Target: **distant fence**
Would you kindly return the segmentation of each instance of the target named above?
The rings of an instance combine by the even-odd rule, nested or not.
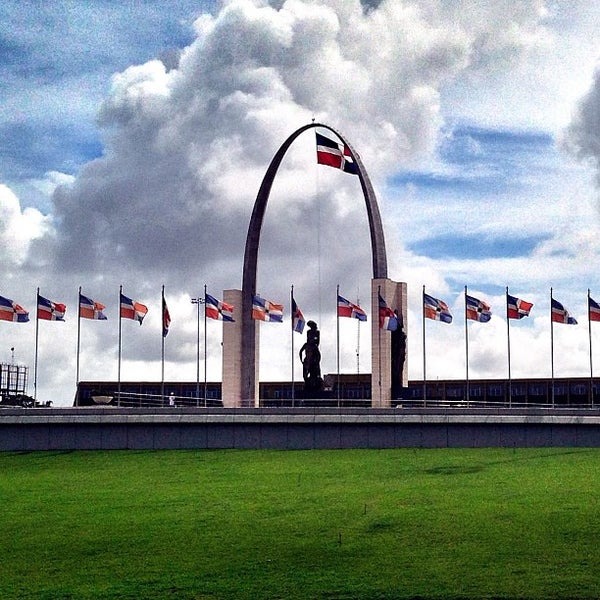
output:
[[[431,409],[325,409],[321,408],[283,409],[252,409],[172,408],[140,409],[107,407],[103,408],[0,408],[0,451],[134,449],[310,449],[333,448],[462,447],[537,447],[550,446],[600,447],[600,411],[596,409],[581,410],[565,409],[528,409],[523,411],[473,408]]]

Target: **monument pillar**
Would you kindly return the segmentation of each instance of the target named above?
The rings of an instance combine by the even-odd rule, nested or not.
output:
[[[238,408],[249,405],[254,406],[254,399],[259,399],[258,388],[259,380],[257,370],[259,362],[258,357],[259,348],[258,339],[254,340],[253,349],[253,359],[252,363],[254,368],[253,387],[254,394],[251,400],[245,396],[244,390],[248,389],[248,382],[243,382],[242,374],[246,372],[242,367],[242,362],[244,354],[242,350],[243,311],[242,290],[231,289],[223,291],[223,301],[234,306],[233,316],[236,322],[223,323],[222,376],[222,400],[224,408]],[[255,337],[258,335],[258,328],[254,328],[253,332]]]
[[[406,346],[407,324],[407,284],[403,282],[396,282],[386,278],[376,278],[372,280],[371,291],[372,365],[371,388],[371,405],[375,408],[383,408],[390,407],[392,398],[399,396],[400,388],[408,386],[408,370]],[[398,328],[395,332],[381,329],[379,323],[379,294],[383,298],[389,308],[396,313],[398,320]]]

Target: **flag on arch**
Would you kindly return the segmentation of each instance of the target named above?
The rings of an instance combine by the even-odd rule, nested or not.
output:
[[[270,322],[283,322],[283,312],[284,308],[282,304],[275,303],[264,299],[257,295],[253,295],[252,317],[254,320],[258,320]]]
[[[293,331],[302,334],[306,323],[304,316],[302,312],[298,306],[295,300],[292,295],[292,327]]]
[[[141,326],[144,318],[148,311],[148,307],[143,304],[134,301],[121,293],[120,296],[120,314],[121,318],[137,320]]]
[[[507,317],[510,319],[521,319],[528,316],[533,306],[533,303],[525,301],[521,299],[508,294],[507,295]]]
[[[349,301],[343,297],[338,294],[338,301],[337,316],[342,317],[355,318],[361,321],[367,321],[367,315],[363,309],[359,306]]]
[[[59,321],[64,321],[64,318],[66,310],[66,304],[54,302],[38,294],[37,297],[37,318],[42,320]]]
[[[317,151],[317,163],[330,166],[352,174],[358,174],[357,166],[353,158],[347,145],[340,140],[335,134],[327,129],[315,127]]]
[[[429,295],[424,292],[423,295],[423,309],[425,318],[436,320],[446,323],[452,323],[453,317],[447,304],[443,301]]]
[[[79,317],[94,320],[107,320],[107,318],[102,311],[105,309],[105,305],[95,301],[79,293]]]
[[[595,301],[588,295],[588,316],[590,321],[600,321],[600,305]]]
[[[220,301],[208,294],[205,294],[205,315],[209,318],[226,322],[234,322],[233,314],[234,306],[230,304]]]
[[[397,331],[399,323],[398,318],[396,314],[387,304],[381,295],[379,293],[379,328],[391,331]]]
[[[492,315],[490,305],[483,301],[469,295],[465,293],[466,311],[466,318],[469,320],[473,320],[484,323],[489,322]]]
[[[29,322],[29,313],[21,306],[10,299],[0,296],[0,320],[15,322]]]
[[[551,303],[551,321],[554,322],[573,325],[577,324],[577,320],[569,314],[568,310],[564,306],[564,305],[552,298]]]

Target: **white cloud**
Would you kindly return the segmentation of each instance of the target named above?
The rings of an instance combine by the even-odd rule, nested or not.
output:
[[[41,214],[38,210],[31,208],[21,209],[19,200],[16,196],[7,186],[0,184],[0,259],[6,267],[19,268],[26,259],[32,241],[52,232],[52,226],[51,219]]]

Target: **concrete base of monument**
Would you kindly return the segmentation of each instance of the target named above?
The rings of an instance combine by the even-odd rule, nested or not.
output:
[[[262,449],[402,448],[490,447],[600,447],[600,410],[540,409],[416,409],[351,409],[321,408],[275,409],[211,409],[199,408],[131,409],[110,407],[52,408],[37,409],[7,408],[0,411],[0,451],[124,449]]]

